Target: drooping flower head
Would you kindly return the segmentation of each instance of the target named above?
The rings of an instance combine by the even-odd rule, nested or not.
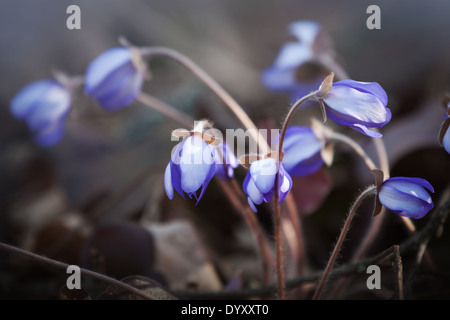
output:
[[[134,102],[141,90],[144,81],[146,70],[146,65],[138,49],[131,47],[116,47],[105,51],[90,63],[85,74],[85,93],[97,100],[100,105],[107,110],[115,110],[129,105]]]
[[[321,168],[324,163],[321,154],[323,143],[314,133],[311,127],[301,126],[289,126],[286,131],[283,146],[284,155],[282,161],[284,169],[292,176],[302,176],[312,174]]]
[[[378,193],[378,199],[381,204],[388,209],[400,215],[416,219],[422,218],[424,216],[433,208],[433,202],[431,197],[427,190],[434,192],[432,185],[426,180],[419,178],[398,177],[394,177],[388,179],[381,184],[381,187]]]
[[[25,121],[30,129],[35,134],[35,140],[40,146],[47,147],[53,145],[60,140],[64,131],[64,120],[70,110],[72,97],[70,91],[60,82],[54,78],[50,78],[30,83],[16,94],[11,101],[10,109],[13,115],[17,118]]]
[[[194,198],[198,204],[205,191],[207,186],[213,177],[216,171],[215,147],[211,145],[210,139],[205,140],[205,136],[202,131],[194,129],[192,132],[185,131],[183,140],[177,145],[169,163],[166,167],[164,178],[165,191],[169,199],[173,199],[174,193],[174,189],[185,199],[185,192],[190,198]]]
[[[279,203],[285,199],[292,186],[292,180],[288,173],[285,170],[280,162],[277,169],[276,159],[272,157],[267,157],[267,158],[256,160],[252,162],[243,183],[243,189],[247,196],[248,203],[254,212],[258,212],[256,206],[264,202],[269,202],[273,196],[275,188],[276,175],[278,175],[278,185],[277,189],[278,191]]]
[[[324,102],[325,110],[328,117],[334,122],[339,125],[350,127],[366,135],[373,137],[381,137],[383,134],[370,129],[382,127],[387,124],[391,119],[391,113],[390,109],[386,107],[388,100],[387,95],[383,88],[376,82],[362,82],[351,80],[343,80],[333,83],[327,93],[317,99]]]

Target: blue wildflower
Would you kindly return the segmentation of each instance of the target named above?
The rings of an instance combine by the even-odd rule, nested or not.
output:
[[[288,173],[285,170],[282,163],[280,163],[277,171],[276,159],[270,157],[263,159],[257,160],[251,163],[249,170],[243,182],[243,189],[247,196],[248,203],[254,212],[258,212],[256,206],[264,202],[268,202],[272,199],[274,192],[276,178],[276,174],[278,174],[278,182],[279,202],[283,201],[289,192],[292,186],[292,180]]]
[[[70,91],[57,80],[51,78],[34,82],[21,89],[13,98],[11,102],[10,109],[13,115],[17,118],[25,121],[30,129],[34,132],[35,140],[40,146],[47,147],[52,145],[59,141],[63,134],[64,130],[64,121],[70,109],[72,97]]]
[[[215,149],[211,146],[202,138],[201,134],[193,134],[185,138],[179,143],[171,157],[170,161],[166,168],[164,178],[165,191],[169,199],[173,199],[174,189],[185,199],[184,192],[191,198],[195,198],[198,203],[202,197],[210,181],[213,177],[216,171],[215,153]],[[199,196],[196,192],[201,188]]]
[[[144,81],[146,70],[146,65],[138,49],[129,47],[117,47],[107,50],[101,54],[89,64],[85,76],[85,93],[97,100],[100,105],[107,110],[115,110],[129,105],[135,101],[141,90]]]
[[[448,95],[447,100],[449,100],[444,102],[444,106],[447,108],[447,112],[445,115],[444,120],[441,126],[439,134],[439,142],[450,155],[450,132],[449,128],[450,124],[450,95],[449,97]]]
[[[332,84],[331,88],[325,96],[321,98],[325,105],[326,113],[331,120],[339,125],[350,127],[366,135],[373,137],[381,137],[381,133],[369,129],[381,127],[388,123],[391,119],[391,111],[386,107],[388,100],[386,93],[382,87],[377,82],[362,82],[351,80],[342,80]]]
[[[386,180],[382,184],[378,194],[378,198],[381,204],[388,209],[400,215],[416,219],[422,218],[424,216],[433,208],[433,202],[427,190],[434,192],[433,188],[429,182],[420,178],[394,177]]]
[[[292,176],[302,176],[312,174],[321,168],[324,163],[321,154],[323,143],[314,133],[310,127],[300,126],[289,126],[286,131],[283,146],[284,155],[282,161],[284,169]]]

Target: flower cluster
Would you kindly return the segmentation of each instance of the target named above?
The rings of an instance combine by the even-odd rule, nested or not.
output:
[[[133,47],[117,47],[105,51],[90,63],[84,76],[85,93],[97,101],[105,110],[116,110],[132,103],[137,97],[142,87],[146,71],[146,65],[138,49]],[[58,142],[63,135],[65,118],[68,116],[71,106],[73,92],[76,88],[69,79],[57,79],[52,78],[33,82],[22,89],[13,97],[10,107],[12,114],[19,119],[25,120],[30,128],[34,132],[36,142],[42,146],[51,146]],[[84,82],[77,82],[78,86]]]
[[[288,126],[281,144],[282,154],[276,157],[271,154],[260,156],[250,164],[242,186],[250,206],[256,212],[256,206],[271,200],[276,192],[280,202],[285,199],[293,185],[291,177],[309,175],[320,169],[324,163],[323,155],[326,142],[308,126]],[[225,142],[213,139],[204,133],[204,127],[181,133],[182,141],[177,145],[165,170],[164,181],[166,194],[171,200],[174,196],[174,190],[184,198],[185,194],[199,202],[212,178],[232,179],[239,164],[233,152]],[[332,72],[321,84],[309,81],[311,93],[304,95],[309,98],[302,102],[316,101],[320,104],[324,115],[338,125],[349,127],[367,136],[381,138],[382,134],[377,130],[390,122],[392,115],[388,105],[388,97],[383,88],[376,82],[364,82],[347,79],[334,82],[334,77]],[[97,101],[105,110],[114,111],[129,105],[135,101],[141,92],[147,71],[147,64],[140,49],[132,46],[110,48],[102,53],[89,64],[83,78],[84,93]],[[329,40],[320,25],[311,21],[301,21],[290,24],[289,29],[298,41],[285,44],[273,64],[262,72],[262,81],[270,90],[286,90],[297,94],[306,88],[306,83],[300,76],[305,70],[305,66],[315,66],[322,71],[329,69],[329,62],[335,58]],[[11,102],[11,111],[14,116],[25,121],[34,133],[37,143],[43,146],[54,145],[61,137],[64,130],[64,122],[72,106],[73,88],[56,79],[47,79],[32,83],[18,92]],[[426,189],[433,191],[431,185],[423,179],[398,177],[385,180],[378,193],[379,202],[394,212],[414,218],[422,217],[434,206]],[[441,129],[440,142],[450,154],[449,110]]]

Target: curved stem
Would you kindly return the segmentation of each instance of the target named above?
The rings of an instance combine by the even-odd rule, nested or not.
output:
[[[344,143],[351,147],[362,159],[363,160],[370,171],[378,169],[374,163],[361,146],[352,139],[347,136],[340,133],[334,132],[329,136],[326,137],[328,138],[337,141],[343,142]]]
[[[0,248],[10,252],[22,255],[38,262],[43,263],[49,264],[57,268],[67,270],[70,264],[68,264],[36,254],[14,246],[0,242]],[[148,300],[155,300],[155,298],[136,288],[132,286],[118,280],[99,273],[93,271],[88,269],[80,268],[81,273],[93,277],[124,289],[140,296]]]
[[[267,153],[270,149],[266,141],[248,115],[234,99],[210,76],[202,69],[190,59],[184,55],[172,49],[164,47],[144,47],[139,49],[144,57],[148,57],[156,55],[161,55],[170,57],[184,66],[192,72],[214,92],[228,107],[232,111],[245,127],[249,130],[252,137],[262,149],[262,153]]]
[[[247,114],[237,102],[210,76],[206,72],[190,59],[184,55],[172,49],[164,47],[144,47],[139,49],[144,58],[156,55],[160,55],[169,57],[180,63],[194,74],[218,96],[235,115],[249,132],[254,141],[257,143],[260,153],[267,153],[270,151],[270,147],[264,137],[259,131],[256,126]],[[297,210],[293,211],[296,206],[292,196],[288,194],[285,200],[290,203],[289,210],[289,214],[292,221],[298,221],[292,224],[297,228],[300,225]],[[302,239],[302,231],[296,228],[296,233],[298,237],[298,242],[303,243]],[[297,252],[296,248],[291,248],[294,254]],[[303,257],[299,257],[300,260]],[[298,256],[299,254],[293,255]]]
[[[148,106],[164,115],[169,118],[183,125],[187,128],[191,128],[194,122],[194,119],[188,115],[179,111],[171,106],[156,98],[150,95],[143,92],[141,92],[136,99],[145,105]]]
[[[285,299],[285,293],[284,272],[283,253],[283,249],[281,231],[281,213],[279,203],[278,205],[279,200],[278,191],[276,187],[275,188],[274,196],[275,210],[275,235],[276,251],[277,271],[277,275],[278,293],[280,301]],[[275,186],[278,185],[279,174],[277,172],[275,180]]]
[[[349,230],[352,221],[358,208],[366,197],[376,192],[376,186],[372,185],[362,192],[356,200],[352,206],[342,229],[339,237],[331,255],[326,267],[320,280],[317,287],[312,299],[315,300],[319,299],[325,284],[332,269],[341,247]]]
[[[262,269],[263,279],[266,284],[268,282],[269,268],[271,261],[270,251],[269,246],[264,237],[264,233],[244,199],[238,197],[241,193],[237,184],[234,178],[228,179],[231,182],[234,192],[229,188],[227,184],[219,179],[219,184],[236,210],[241,213],[245,222],[257,240],[259,246],[262,262]],[[148,94],[141,92],[138,98],[139,101],[147,106],[160,112],[169,118],[189,128],[194,123],[194,119],[160,100]],[[220,149],[221,148],[217,148],[223,159],[222,163],[226,166],[226,162]],[[226,173],[227,168],[225,168]]]

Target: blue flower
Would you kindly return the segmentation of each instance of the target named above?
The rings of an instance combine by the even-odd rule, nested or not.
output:
[[[232,178],[234,175],[234,169],[239,166],[238,160],[231,149],[227,143],[222,142],[216,147],[221,149],[221,153],[219,150],[216,150],[215,155],[216,168],[215,169],[215,174],[222,179]]]
[[[121,47],[117,47],[107,50],[101,54],[89,64],[85,76],[85,93],[97,100],[100,105],[107,110],[115,110],[129,105],[134,102],[141,90],[144,81],[146,70],[146,65],[137,48]]]
[[[337,124],[350,127],[366,135],[373,137],[382,137],[380,133],[369,129],[385,126],[391,119],[391,111],[386,107],[388,100],[386,93],[378,83],[374,82],[360,82],[352,80],[341,80],[333,84],[331,89],[323,99],[328,117]]]
[[[191,198],[195,198],[198,203],[202,197],[210,181],[213,177],[216,171],[215,153],[215,149],[206,142],[200,135],[194,134],[183,139],[177,146],[174,153],[172,154],[171,159],[165,170],[164,180],[165,190],[169,199],[173,199],[174,193],[174,189],[185,199],[184,192]],[[200,188],[200,193],[198,196],[197,192]]]
[[[439,136],[439,142],[450,155],[450,129],[449,131],[450,123],[450,98],[449,96],[449,101],[447,106],[447,112],[445,115],[445,117],[440,129]]]
[[[264,202],[269,202],[272,198],[274,193],[276,173],[278,175],[278,187],[279,203],[285,199],[292,186],[292,179],[283,167],[281,162],[277,171],[276,159],[272,158],[265,158],[252,162],[243,183],[243,188],[248,197],[248,203],[254,212],[258,212],[256,206]]]
[[[382,184],[378,194],[378,198],[381,204],[388,209],[400,215],[416,219],[422,218],[424,216],[433,208],[433,202],[427,190],[434,192],[433,188],[429,182],[420,178],[394,177],[386,180]]]
[[[311,21],[300,21],[289,24],[289,32],[299,40],[296,42],[289,42],[283,45],[277,57],[272,65],[264,70],[262,74],[262,83],[268,88],[274,91],[290,91],[295,93],[310,89],[315,89],[310,87],[311,83],[298,78],[302,73],[299,68],[308,63],[313,62],[315,57],[316,39],[321,29],[318,23]]]
[[[64,121],[70,109],[72,97],[68,89],[55,79],[51,78],[34,82],[21,89],[13,98],[11,102],[10,109],[13,115],[17,118],[25,121],[30,129],[34,132],[36,143],[43,147],[47,147],[52,145],[59,141],[63,134],[64,130]]]
[[[298,126],[289,126],[286,131],[283,146],[284,155],[282,161],[284,169],[292,176],[302,176],[312,174],[321,168],[324,163],[321,155],[321,151],[323,143],[314,133],[310,127]]]

